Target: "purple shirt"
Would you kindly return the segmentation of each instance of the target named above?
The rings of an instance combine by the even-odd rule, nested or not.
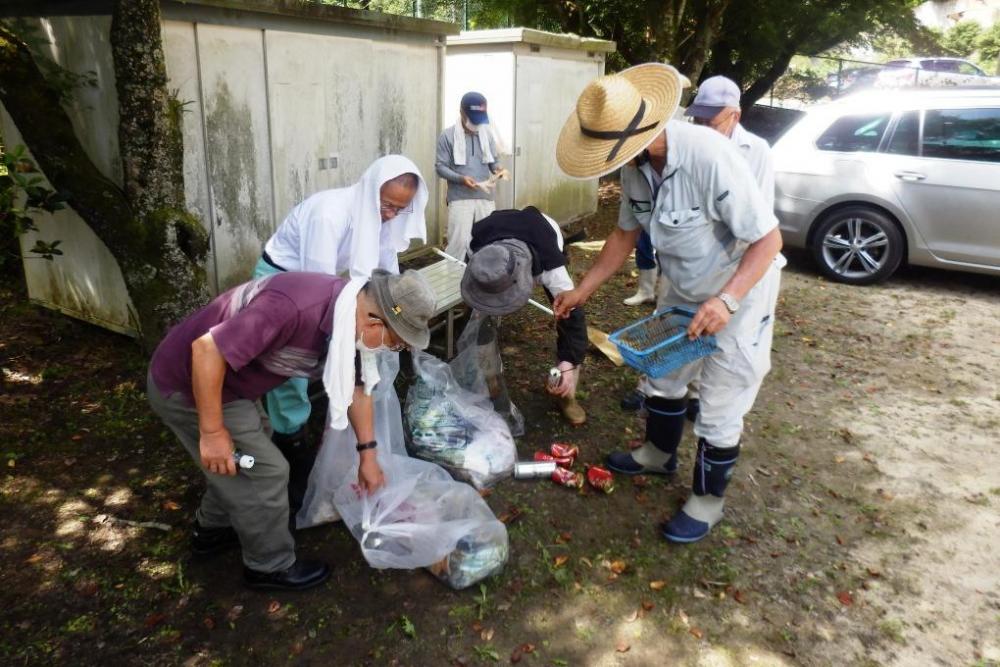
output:
[[[154,353],[150,369],[154,384],[165,397],[179,392],[193,405],[191,343],[209,331],[227,364],[222,393],[223,404],[240,399],[256,400],[291,377],[321,377],[331,334],[336,300],[347,280],[326,274],[290,271],[260,278],[227,291],[171,329]]]

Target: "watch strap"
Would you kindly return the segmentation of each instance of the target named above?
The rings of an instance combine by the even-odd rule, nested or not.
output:
[[[378,443],[375,440],[364,443],[357,444],[356,448],[358,452],[376,448]]]

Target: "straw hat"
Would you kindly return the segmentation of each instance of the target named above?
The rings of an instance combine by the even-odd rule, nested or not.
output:
[[[571,177],[579,179],[595,178],[611,172],[632,159],[654,140],[678,107],[683,84],[681,75],[671,66],[657,63],[636,65],[619,73],[601,77],[588,84],[579,97],[574,111],[563,126],[557,145],[557,160],[562,171]]]

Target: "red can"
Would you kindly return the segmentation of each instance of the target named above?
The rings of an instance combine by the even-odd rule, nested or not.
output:
[[[593,487],[605,493],[611,493],[614,489],[614,479],[611,472],[599,466],[590,466],[587,471],[587,481]]]
[[[560,466],[568,468],[573,465],[579,453],[578,446],[562,443],[553,443],[550,447],[550,453]]]
[[[583,484],[583,476],[581,473],[573,472],[565,468],[557,467],[552,474],[551,479],[558,484],[564,486],[571,488],[582,488]]]

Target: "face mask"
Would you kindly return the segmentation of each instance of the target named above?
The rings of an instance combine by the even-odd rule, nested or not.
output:
[[[361,352],[375,353],[378,352],[389,351],[389,347],[384,344],[384,330],[382,330],[382,334],[380,336],[380,344],[373,348],[366,345],[364,341],[364,332],[356,341],[356,349]]]
[[[467,119],[463,119],[463,125],[468,132],[476,133],[479,129],[479,125],[473,124]]]

